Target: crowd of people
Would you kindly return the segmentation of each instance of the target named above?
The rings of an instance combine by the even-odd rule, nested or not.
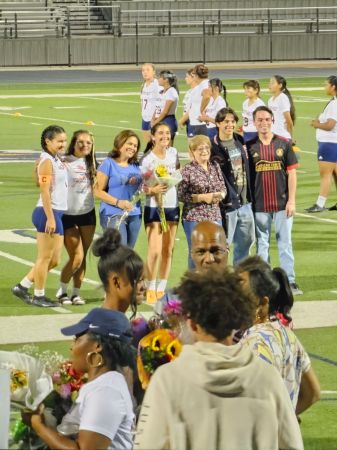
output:
[[[178,125],[186,128],[190,160],[180,171],[179,151],[173,146],[178,126],[176,115],[179,90],[175,74],[167,70],[161,72],[157,81],[153,64],[144,64],[141,98],[144,151],[140,159],[141,140],[132,130],[123,130],[115,137],[112,150],[100,164],[96,162],[93,135],[85,130],[76,130],[66,151],[66,131],[60,126],[50,126],[43,131],[41,139],[42,153],[36,164],[36,181],[41,194],[32,217],[37,233],[37,257],[34,267],[11,291],[28,305],[44,307],[85,304],[79,290],[85,274],[87,253],[92,243],[92,252],[98,259],[98,272],[105,294],[101,308],[94,308],[77,324],[62,329],[63,334],[75,337],[71,357],[75,370],[88,373],[88,380],[70,411],[63,417],[61,425],[72,424],[77,431],[67,435],[49,427],[43,420],[43,408],[24,414],[25,421],[50,448],[187,449],[303,449],[299,415],[320,398],[320,387],[308,355],[292,329],[291,309],[296,295],[303,293],[296,283],[292,245],[292,227],[295,210],[297,156],[293,149],[294,105],[284,78],[278,75],[271,78],[269,88],[272,95],[267,107],[259,97],[260,85],[255,79],[244,83],[243,123],[242,132],[238,131],[239,115],[227,104],[226,89],[221,80],[209,77],[207,67],[201,63],[187,71],[185,80],[190,88],[184,98],[184,111]],[[181,303],[180,328],[173,330],[184,347],[178,358],[156,369],[144,394],[137,377],[136,354],[137,341],[125,313],[129,308],[135,318],[138,305],[144,301],[154,306],[154,314],[160,318],[173,298]],[[337,123],[336,97],[337,77],[328,77],[326,92],[333,97],[320,118],[311,124],[318,129],[319,159],[323,184],[335,174],[336,152],[337,140],[333,134]],[[177,228],[181,218],[188,246],[185,266],[189,269],[177,287],[167,289]],[[61,273],[56,303],[45,296],[47,272],[59,263],[63,242],[69,257]],[[145,264],[134,249],[143,219],[149,248]],[[272,222],[274,226],[281,267],[272,269],[268,263]],[[93,242],[96,222],[94,198],[100,199],[99,216],[103,234]],[[309,212],[323,211],[327,193],[326,189]],[[228,267],[229,248],[233,246],[233,268]],[[177,171],[181,176],[174,182],[170,179]],[[250,256],[254,242],[257,255]],[[68,295],[71,279],[73,283],[72,295]]]

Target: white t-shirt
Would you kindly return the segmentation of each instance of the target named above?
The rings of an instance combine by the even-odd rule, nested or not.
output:
[[[190,101],[191,93],[192,89],[189,89],[185,94],[182,102],[183,104],[183,114],[184,114],[189,111],[190,107]]]
[[[178,152],[175,148],[169,147],[166,151],[166,155],[164,159],[158,158],[152,151],[145,155],[141,161],[140,165],[142,173],[144,173],[150,170],[154,170],[158,165],[164,165],[167,167],[170,174],[174,172],[179,164]],[[167,190],[163,198],[163,206],[166,208],[174,208],[178,206],[177,190],[175,186]],[[152,207],[156,207],[158,206],[154,195],[150,196],[146,196],[145,205]]]
[[[72,215],[79,215],[89,213],[94,207],[94,198],[89,175],[86,164],[85,158],[78,158],[72,155],[68,155],[63,159],[66,166],[68,177],[68,208],[65,214]]]
[[[337,99],[335,96],[325,108],[323,112],[320,114],[319,119],[320,123],[324,123],[328,121],[328,119],[332,119],[337,122]],[[320,142],[324,142],[337,143],[337,123],[336,123],[333,129],[329,131],[322,130],[320,129],[316,129],[316,139]]]
[[[132,440],[132,434],[134,427],[134,417],[132,401],[124,376],[115,371],[109,371],[82,386],[79,392],[79,395],[70,411],[63,417],[61,426],[67,423],[78,424],[79,430],[85,430],[98,433],[112,440],[108,450],[131,450],[133,445]]]
[[[227,107],[227,105],[226,101],[223,97],[219,96],[214,100],[212,96],[205,110],[205,112],[206,116],[211,117],[209,118],[215,119],[217,113],[222,109]],[[214,128],[217,126],[213,123],[210,122],[206,124],[208,129],[209,128]]]
[[[266,105],[265,104],[262,99],[258,98],[257,98],[253,104],[249,105],[249,99],[246,99],[243,103],[242,109],[243,127],[243,131],[246,132],[257,132],[256,128],[253,121],[253,113],[257,107],[262,106]]]
[[[202,123],[198,119],[201,113],[202,93],[203,91],[209,87],[209,80],[205,79],[191,90],[190,101],[189,119],[192,126],[202,125]]]
[[[171,87],[165,91],[161,91],[161,92],[157,97],[155,111],[155,117],[159,117],[164,108],[167,101],[171,101],[173,102],[170,107],[168,113],[167,111],[167,115],[175,115],[177,107],[179,96],[177,90],[173,87]]]
[[[46,152],[42,152],[40,157],[40,161],[37,170],[38,176],[40,166],[44,161],[49,159],[51,161],[53,173],[52,174],[52,180],[50,190],[51,203],[52,209],[63,211],[67,210],[68,181],[66,168],[64,163],[60,160],[58,156],[53,157],[53,156]],[[40,194],[40,196],[36,207],[43,207],[42,199]]]
[[[274,116],[274,120],[272,128],[272,132],[277,135],[284,137],[287,139],[291,139],[291,135],[287,129],[286,123],[284,115],[285,112],[290,112],[291,105],[289,99],[286,94],[282,92],[276,97],[271,97],[268,101],[268,106],[272,111]]]
[[[159,86],[158,81],[159,80],[155,79],[148,84],[144,83],[141,93],[141,101],[142,119],[147,122],[151,121],[155,110],[156,100],[158,98],[159,90]]]

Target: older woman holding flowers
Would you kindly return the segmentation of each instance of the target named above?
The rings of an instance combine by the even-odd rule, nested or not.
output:
[[[191,257],[191,238],[192,232],[197,223],[204,221],[209,221],[222,224],[219,202],[225,197],[226,191],[225,184],[220,167],[217,162],[210,162],[211,148],[211,144],[210,140],[207,136],[199,135],[192,138],[189,143],[190,154],[192,161],[186,165],[182,170],[182,181],[178,187],[178,196],[180,201],[184,203],[182,215],[182,221],[188,244],[189,253],[188,262],[189,269],[196,268]]]

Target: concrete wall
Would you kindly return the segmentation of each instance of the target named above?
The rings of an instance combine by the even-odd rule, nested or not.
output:
[[[67,38],[48,38],[4,39],[0,40],[0,66],[60,65],[68,65],[70,48],[72,65],[140,63],[146,61],[151,61],[155,63],[179,63],[199,61],[213,62],[226,61],[251,61],[286,60],[337,59],[337,31],[336,33],[272,35],[272,41],[269,35],[254,35],[246,36],[240,35],[183,37],[179,36],[165,37],[153,36],[139,37],[138,42],[135,37],[127,37],[119,38],[111,36],[80,38],[72,38],[69,47]]]

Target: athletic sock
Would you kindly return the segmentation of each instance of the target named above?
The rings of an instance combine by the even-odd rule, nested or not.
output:
[[[33,282],[26,277],[25,277],[21,280],[20,285],[23,287],[29,289],[33,284]]]
[[[75,288],[74,286],[72,293],[72,297],[75,296],[80,296],[80,288]]]
[[[156,280],[148,280],[147,283],[147,289],[150,290],[155,291],[156,289]]]
[[[45,296],[45,289],[34,289],[34,296],[40,297]]]
[[[327,198],[319,195],[317,199],[316,203],[319,207],[323,208],[325,205]]]
[[[66,283],[60,282],[60,286],[58,290],[57,289],[56,297],[59,297],[64,294],[67,294],[68,284],[69,283]]]
[[[166,288],[167,284],[167,279],[160,279],[158,282],[157,288],[157,292],[164,292]]]

